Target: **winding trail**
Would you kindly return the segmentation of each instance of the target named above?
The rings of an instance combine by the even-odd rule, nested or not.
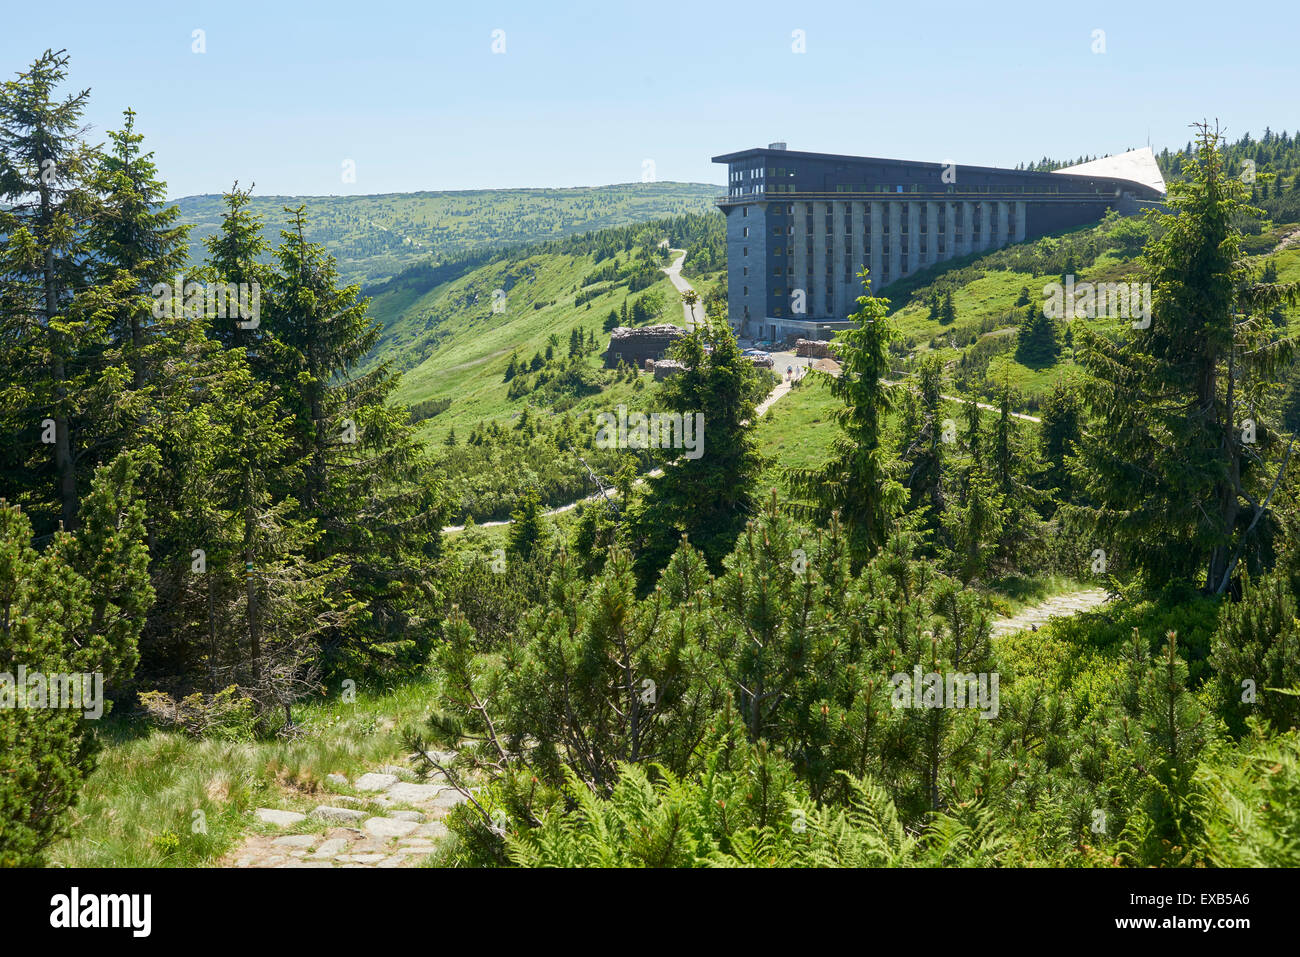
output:
[[[689,291],[693,291],[693,287],[680,275],[686,252],[681,250],[680,255],[667,267],[662,267],[662,271],[667,275],[670,281],[680,295]],[[706,320],[702,301],[697,300],[693,305],[689,306],[684,302],[682,304],[685,326],[688,331],[692,331],[699,326],[704,325]]]
[[[1037,605],[1022,609],[1013,616],[996,619],[993,625],[992,636],[998,637],[1031,628],[1035,630],[1053,617],[1067,617],[1083,611],[1093,610],[1106,602],[1108,597],[1105,589],[1091,588],[1056,595]]]
[[[1010,412],[1010,417],[1024,421],[1041,424],[1041,418],[1022,413]],[[939,398],[961,404],[970,404],[973,400],[941,393]],[[983,402],[974,401],[975,405],[982,410],[992,412],[1000,412],[999,408]],[[888,380],[883,378],[879,381],[888,386],[899,386],[905,384],[900,380]],[[914,375],[914,373],[904,373],[904,376]]]

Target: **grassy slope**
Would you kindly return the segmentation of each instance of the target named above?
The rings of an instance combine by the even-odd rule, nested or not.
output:
[[[769,461],[760,478],[762,489],[776,488],[783,493],[788,492],[782,473],[785,468],[815,466],[826,460],[836,428],[833,413],[839,404],[822,381],[811,375],[769,408],[758,424],[756,434],[760,451]]]
[[[973,262],[968,258],[935,267],[920,278],[886,288],[883,294],[896,296],[891,321],[895,329],[914,340],[918,351],[937,350],[946,361],[956,360],[969,346],[969,341],[953,343],[954,331],[988,322],[997,327],[981,336],[1016,335],[1003,317],[1010,312],[1022,287],[1028,287],[1033,301],[1041,301],[1044,284],[1060,280],[1058,276],[1034,276],[1028,272],[989,270],[983,277],[956,288],[952,293],[958,321],[949,327],[929,318],[924,294],[925,284],[947,271]],[[1081,373],[1067,347],[1056,365],[1035,369],[1016,361],[1013,350],[994,356],[988,368],[989,381],[1007,380],[1026,397],[1039,398],[1059,380],[1076,381]],[[1137,266],[1108,253],[1101,256],[1093,266],[1077,270],[1076,282],[1138,282]],[[1280,282],[1300,280],[1300,247],[1293,247],[1271,254],[1279,269]],[[1098,329],[1115,327],[1126,320],[1076,319],[1075,323],[1087,322]],[[1296,228],[1291,226],[1269,231],[1279,233]],[[1260,263],[1267,255],[1252,257]]]
[[[721,186],[665,182],[558,189],[521,189],[407,193],[348,196],[255,196],[250,203],[251,211],[264,217],[264,236],[274,245],[285,222],[284,207],[306,206],[309,239],[323,243],[338,260],[341,274],[348,282],[377,283],[420,261],[439,259],[480,248],[523,244],[684,213],[709,211]],[[202,240],[217,230],[223,205],[219,195],[201,195],[178,199],[182,223],[194,225],[189,238],[192,261],[200,261],[206,256]]]
[[[403,731],[415,727],[426,718],[434,686],[431,682],[413,682],[381,693],[358,689],[355,703],[342,703],[338,698],[295,705],[295,718],[305,733],[295,740],[238,741],[198,740],[122,719],[107,720],[99,730],[105,748],[75,810],[70,836],[51,847],[50,864],[69,867],[192,866],[216,863],[249,829],[276,830],[257,823],[251,812],[263,806],[310,812],[316,805],[329,802],[323,780],[328,773],[355,774],[401,757]],[[329,824],[310,818],[284,833],[325,830]],[[339,793],[356,794],[349,788],[340,788]],[[200,819],[207,831],[195,828]]]
[[[609,339],[601,326],[611,309],[619,309],[628,295],[626,286],[616,286],[585,305],[575,306],[575,292],[582,291],[581,282],[597,265],[592,257],[545,253],[518,262],[492,263],[415,298],[406,289],[376,297],[371,312],[384,323],[388,344],[384,354],[398,358],[413,348],[428,354],[404,375],[397,399],[408,404],[445,397],[453,402],[448,410],[422,424],[426,438],[440,442],[452,427],[462,436],[479,420],[513,418],[528,404],[528,398],[508,399],[504,371],[513,352],[526,361],[536,352],[545,350],[550,334],[558,337],[560,354],[567,352],[570,331],[576,327],[596,333],[602,352]],[[631,383],[618,383],[576,404],[574,414],[644,403],[657,390],[652,378],[642,375],[639,394]],[[656,321],[681,323],[680,299],[665,275],[659,282],[630,296],[630,301],[657,292],[665,305]],[[504,313],[492,312],[492,291],[507,289],[507,306]],[[422,342],[420,337],[430,332],[443,337],[434,343]],[[595,367],[602,363],[599,353],[585,360]]]

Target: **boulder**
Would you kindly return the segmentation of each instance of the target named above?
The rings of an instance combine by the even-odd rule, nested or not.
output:
[[[315,817],[326,820],[343,822],[363,820],[366,816],[364,812],[352,809],[329,806],[319,806],[311,813]]]
[[[289,827],[306,819],[306,815],[295,812],[266,808],[258,808],[255,813],[259,820],[280,827]]]
[[[366,821],[364,827],[369,834],[376,837],[387,838],[402,837],[414,831],[420,824],[414,822],[387,818],[373,817]]]
[[[376,792],[386,790],[398,782],[397,775],[371,772],[364,774],[354,783],[357,790],[367,792]]]

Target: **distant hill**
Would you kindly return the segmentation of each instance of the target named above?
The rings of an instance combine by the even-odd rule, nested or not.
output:
[[[323,244],[336,258],[344,280],[372,286],[415,264],[445,261],[475,250],[527,244],[600,229],[691,213],[709,212],[722,187],[709,184],[658,182],[558,189],[519,189],[425,192],[351,196],[253,196],[251,211],[263,217],[267,239],[275,244],[285,223],[284,207],[306,206],[310,239]],[[221,195],[201,195],[177,199],[182,222],[192,225],[190,255],[197,262],[205,257],[204,239],[217,229],[223,207]]]

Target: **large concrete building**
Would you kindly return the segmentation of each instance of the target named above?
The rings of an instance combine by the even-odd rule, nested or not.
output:
[[[1127,215],[1164,199],[1165,185],[1149,148],[1048,173],[791,151],[781,142],[715,157],[712,162],[727,164],[728,192],[717,201],[727,220],[729,320],[740,334],[758,339],[823,338],[846,326],[862,290],[857,274],[866,265],[875,292],[932,264],[1097,221],[1112,207]]]

